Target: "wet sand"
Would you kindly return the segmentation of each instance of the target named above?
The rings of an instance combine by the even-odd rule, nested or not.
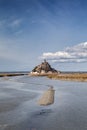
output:
[[[45,77],[36,77],[22,76],[24,77],[18,76],[20,77],[12,77],[8,79],[10,80],[4,80],[4,78],[0,78],[0,130],[87,130],[87,115],[86,117],[87,109],[87,84],[84,82],[70,82],[54,80],[51,80]],[[49,89],[49,85],[50,85],[54,86],[55,92],[55,97],[54,104],[47,106],[42,106],[38,105],[38,100],[41,96],[45,90]]]

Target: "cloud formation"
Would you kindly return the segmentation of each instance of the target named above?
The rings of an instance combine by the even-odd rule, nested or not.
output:
[[[18,30],[19,30],[23,22],[24,21],[20,18],[8,17],[10,18],[0,19],[0,32],[2,30],[6,30],[4,31],[9,30],[15,30],[13,31]]]
[[[51,60],[53,62],[63,62],[61,63],[66,62],[87,62],[87,42],[83,42],[85,43],[81,43],[71,47],[67,47],[65,50],[56,52],[54,53],[51,52],[43,53],[41,57],[43,59]]]
[[[13,27],[19,27],[22,21],[21,19],[16,19],[12,21],[11,20],[10,26]]]

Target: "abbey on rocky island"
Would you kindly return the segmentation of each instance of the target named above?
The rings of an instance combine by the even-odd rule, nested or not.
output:
[[[46,74],[50,73],[48,74],[52,73],[56,73],[60,72],[51,67],[51,66],[45,59],[44,62],[43,62],[39,65],[35,66],[31,73],[41,74],[45,74],[48,73]]]

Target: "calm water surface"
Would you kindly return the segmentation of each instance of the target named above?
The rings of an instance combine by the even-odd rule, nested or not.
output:
[[[45,77],[36,77],[22,76],[18,76],[20,77],[0,78],[0,130],[87,130],[87,83],[85,82],[73,82],[67,81],[51,80]],[[43,93],[43,92],[49,88],[49,85],[53,85],[55,90],[55,100],[54,104],[47,106],[39,106],[37,102]]]

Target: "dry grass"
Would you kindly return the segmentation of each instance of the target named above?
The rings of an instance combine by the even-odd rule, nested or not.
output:
[[[61,72],[63,73],[59,73],[47,74],[49,73],[41,74],[28,74],[31,76],[47,76],[48,78],[62,80],[67,80],[76,81],[87,82],[87,73],[65,73]]]
[[[48,78],[55,79],[63,80],[67,80],[80,81],[86,81],[87,83],[87,73],[62,73],[60,74],[50,74],[49,73]]]

